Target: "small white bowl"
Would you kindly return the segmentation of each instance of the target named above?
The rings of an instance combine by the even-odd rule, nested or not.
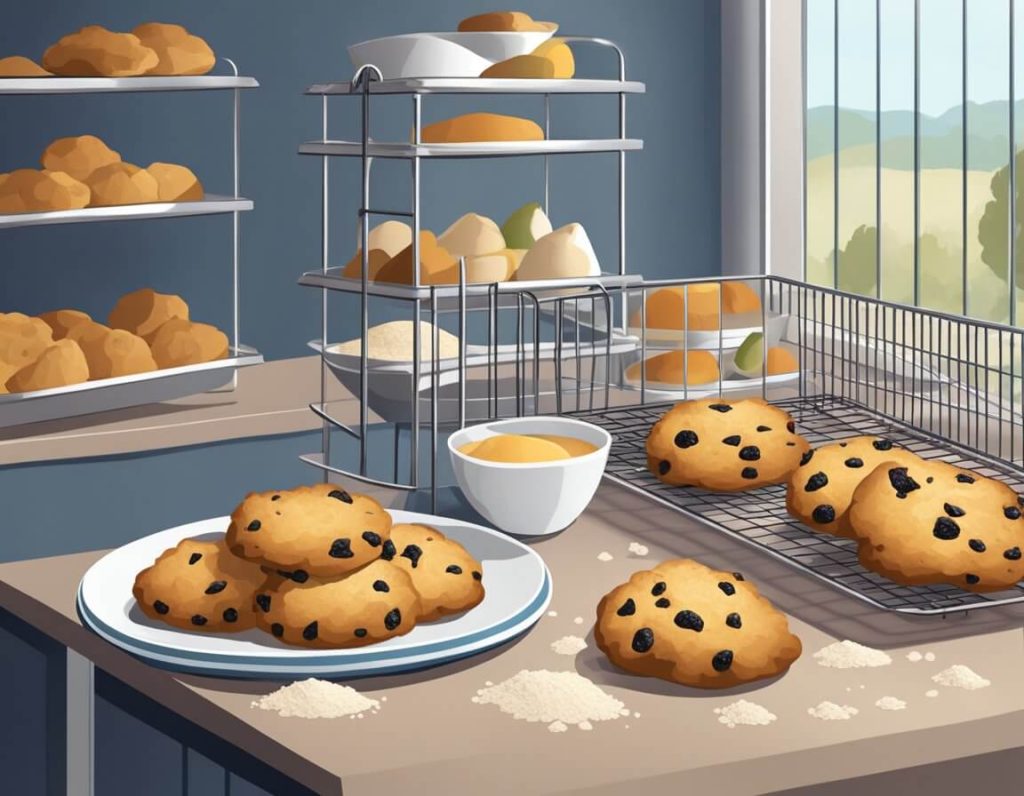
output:
[[[576,520],[592,499],[599,485],[608,459],[612,438],[604,429],[576,419],[552,416],[508,419],[471,426],[452,433],[447,442],[457,483],[468,501],[480,514],[499,529],[518,536],[544,536],[560,531]],[[457,449],[468,443],[482,440],[499,434],[544,434],[568,436],[597,445],[597,450],[585,455],[562,460],[531,463],[505,463],[482,460],[464,454]]]
[[[356,70],[369,63],[380,69],[383,79],[441,77],[477,77],[493,63],[470,49],[432,34],[418,33],[385,37],[366,41],[352,45],[347,48],[350,59]]]
[[[538,47],[553,36],[557,26],[550,30],[542,31],[459,32],[442,32],[427,34],[464,47],[482,57],[496,63],[518,56],[532,53]]]

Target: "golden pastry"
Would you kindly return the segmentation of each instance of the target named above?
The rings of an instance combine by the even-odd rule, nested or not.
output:
[[[204,188],[194,173],[188,168],[182,165],[167,163],[156,162],[149,165],[146,171],[155,178],[158,188],[158,198],[160,202],[191,201],[197,201],[202,199],[204,195]]]
[[[93,24],[65,36],[45,51],[43,58],[43,67],[55,74],[65,76],[96,76],[121,77],[142,75],[157,67],[160,59],[155,51],[143,45],[136,35],[129,33],[117,33]]]
[[[43,152],[40,161],[44,169],[64,172],[82,183],[98,168],[122,161],[119,153],[111,149],[98,137],[91,135],[82,135],[56,139],[49,144]]]
[[[0,77],[46,77],[53,75],[44,69],[31,59],[18,55],[0,58]]]
[[[64,172],[27,169],[19,169],[0,177],[0,213],[45,212],[79,209],[88,205],[90,198],[90,192],[88,187]]]
[[[62,387],[87,381],[89,377],[88,363],[79,345],[72,340],[66,339],[55,342],[45,349],[35,361],[23,367],[7,380],[6,387],[9,392],[24,392]]]
[[[159,187],[155,178],[146,170],[129,163],[118,162],[109,164],[94,171],[86,180],[93,195],[89,206],[109,206],[158,202]]]
[[[164,323],[149,339],[153,356],[159,368],[168,368],[201,363],[223,358],[228,354],[229,344],[227,336],[214,326],[175,318]]]
[[[121,296],[107,318],[110,328],[123,329],[147,339],[162,325],[173,318],[189,320],[189,307],[179,295],[159,293],[150,288],[144,288]]]
[[[62,309],[41,314],[37,317],[43,321],[51,328],[54,340],[59,340],[65,338],[71,329],[78,325],[93,321],[87,313],[72,309]]]
[[[111,329],[101,324],[91,322],[77,325],[68,333],[68,338],[78,343],[86,358],[89,369],[90,379],[94,380],[153,371],[157,369],[157,365],[146,341],[130,332],[120,329]]]
[[[491,113],[470,113],[425,126],[421,131],[421,139],[423,143],[442,143],[545,140],[543,129],[534,121],[518,117]]]
[[[159,60],[157,64],[148,70],[148,75],[202,75],[207,73],[215,66],[216,58],[213,51],[204,39],[191,33],[181,25],[152,22],[139,25],[132,31],[139,39],[143,46],[148,47],[156,53]]]

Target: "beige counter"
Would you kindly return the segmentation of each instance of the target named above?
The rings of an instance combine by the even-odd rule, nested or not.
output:
[[[175,675],[145,666],[81,628],[74,610],[74,590],[81,575],[103,551],[0,565],[0,604],[162,704],[249,751],[317,792],[354,794],[565,793],[759,793],[926,765],[1024,746],[1024,607],[998,608],[940,618],[903,617],[879,612],[794,572],[787,566],[607,482],[586,514],[566,532],[535,544],[553,572],[555,617],[545,617],[525,637],[479,657],[419,673],[354,681],[352,685],[375,698],[387,697],[379,713],[357,720],[301,720],[250,709],[250,701],[277,685]],[[616,672],[592,645],[594,607],[601,595],[635,570],[676,555],[693,556],[713,566],[742,571],[789,614],[806,651],[788,674],[774,681],[727,692],[703,692]],[[487,681],[498,682],[523,669],[577,670],[623,701],[636,715],[561,734],[505,716],[496,707],[473,704],[471,698]],[[842,637],[887,649],[894,664],[877,669],[835,670],[818,666],[811,653]],[[771,726],[726,728],[712,711],[741,697],[765,706],[779,717]],[[934,685],[929,676],[955,663],[965,664],[992,681],[991,687],[971,692]],[[850,721],[821,722],[806,711],[824,699],[850,705],[861,711]],[[549,644],[564,635],[585,635],[590,646],[575,658],[554,654]],[[895,696],[908,702],[907,710],[892,713],[873,706],[881,696]],[[630,541],[647,543],[651,555],[642,561],[626,553]],[[905,656],[909,650],[934,653],[936,661],[912,663]],[[607,563],[596,558],[603,550],[615,557]]]

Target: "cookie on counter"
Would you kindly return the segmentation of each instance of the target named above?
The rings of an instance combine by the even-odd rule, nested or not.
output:
[[[360,568],[380,557],[384,544],[389,539],[392,521],[389,513],[372,497],[347,491],[334,483],[249,494],[234,511],[225,538],[232,552],[246,559],[290,574],[293,579],[301,581],[309,577],[336,577]]]
[[[1024,579],[1024,523],[1021,498],[1008,485],[940,461],[920,460],[912,463],[888,462],[879,466],[857,486],[845,519],[852,535],[858,540],[860,561],[864,566],[902,585],[949,583],[966,590],[978,592],[1005,590]]]
[[[724,688],[775,676],[785,671],[802,653],[801,641],[789,631],[787,617],[759,594],[757,589],[740,574],[714,570],[690,559],[671,559],[650,570],[635,572],[628,582],[617,587],[603,597],[597,608],[596,643],[613,664],[631,673],[701,688]]]
[[[311,578],[300,582],[286,578],[271,578],[255,597],[255,610],[259,627],[285,643],[302,647],[337,648],[364,646],[407,633],[415,627],[421,608],[418,594],[405,570],[385,560],[378,559],[350,574],[332,579]]]
[[[141,610],[150,618],[190,631],[221,632],[235,632],[254,627],[253,598],[267,578],[258,566],[232,555],[222,540],[212,541],[186,539],[159,556],[154,564],[137,574],[133,588],[133,594]]]
[[[782,482],[798,467],[811,446],[797,433],[794,419],[787,412],[760,399],[727,400],[720,398],[705,398],[682,402],[673,407],[652,427],[646,445],[649,470],[663,482],[681,486],[696,486],[715,491],[739,491]]]
[[[391,546],[383,555],[407,572],[420,596],[421,606],[420,621],[429,622],[446,615],[465,611],[479,604],[484,596],[482,565],[459,544],[433,527],[419,524],[396,524],[391,530]]]
[[[819,447],[806,453],[800,466],[790,474],[787,484],[786,507],[789,513],[816,531],[845,536],[851,535],[845,525],[845,516],[856,488],[877,466],[887,461],[908,464],[920,461],[918,456],[896,445],[888,438],[873,436],[859,436]]]

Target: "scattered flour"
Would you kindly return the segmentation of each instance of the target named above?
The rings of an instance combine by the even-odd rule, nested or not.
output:
[[[558,616],[558,615],[557,611],[551,610],[547,612],[547,616],[553,618]]]
[[[855,716],[859,712],[856,708],[845,705],[841,705],[828,701],[824,701],[812,708],[808,708],[809,715],[822,720],[847,720]]]
[[[870,648],[849,640],[845,640],[832,643],[812,655],[821,666],[842,669],[886,666],[892,663],[891,657],[882,651]]]
[[[919,662],[924,659],[924,656],[919,652],[915,650],[910,652],[906,655],[907,660],[914,663]]]
[[[578,616],[573,619],[574,624],[580,625],[584,623],[583,617]]]
[[[739,725],[767,725],[777,720],[777,717],[761,705],[741,699],[722,708],[715,708],[714,712],[718,715],[718,721],[730,728],[734,728]]]
[[[645,545],[635,542],[631,542],[628,547],[628,551],[629,553],[638,557],[646,557],[649,553],[649,548]]]
[[[557,733],[566,732],[568,729],[568,725],[561,721],[555,721],[548,725],[548,730],[553,733]]]
[[[583,730],[592,729],[592,722],[617,719],[629,713],[622,702],[604,691],[591,681],[572,671],[556,672],[545,670],[522,670],[511,678],[494,686],[479,690],[472,701],[478,704],[492,704],[517,719],[533,722],[544,722],[552,732],[564,731],[557,726],[574,725]]]
[[[965,665],[956,664],[933,676],[932,681],[944,686],[972,690],[988,687],[992,683]]]
[[[925,692],[925,696],[931,698],[937,697],[939,695],[939,691],[935,689],[931,689]]]
[[[937,657],[933,654],[935,653],[927,652],[924,656],[925,661],[930,662],[934,662],[936,658]]]
[[[351,687],[312,678],[289,684],[251,703],[251,707],[276,712],[283,717],[317,718],[338,718],[346,716],[353,718],[363,718],[365,712],[377,713],[380,705],[378,700],[367,698]]]
[[[908,706],[906,702],[895,697],[889,696],[884,696],[875,702],[875,706],[883,710],[892,711],[904,710]]]
[[[585,640],[581,637],[568,635],[561,638],[551,643],[551,648],[556,654],[574,656],[587,647]]]
[[[596,556],[599,561],[606,562],[613,560],[613,556],[606,551],[603,551]]]

